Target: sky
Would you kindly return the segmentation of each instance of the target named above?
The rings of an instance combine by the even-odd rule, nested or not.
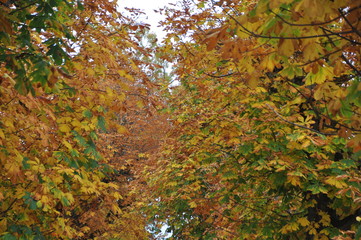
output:
[[[152,10],[156,9],[161,8],[169,3],[174,3],[178,0],[118,0],[118,4],[120,8],[120,9],[124,9],[124,7],[134,8],[138,8],[142,10],[146,13],[146,17],[143,21],[151,25],[151,31],[156,33],[159,38],[163,38],[165,34],[162,32],[161,28],[157,27],[159,21],[162,20],[162,16],[159,15],[159,13],[156,13]]]

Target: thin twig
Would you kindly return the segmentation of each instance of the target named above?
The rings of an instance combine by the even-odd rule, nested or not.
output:
[[[358,76],[361,76],[361,72],[346,58],[344,54],[342,54],[341,57],[347,64],[350,67],[356,72]],[[328,35],[327,37],[331,43],[336,49],[337,46],[336,45]],[[324,32],[329,31],[326,29],[322,28]]]
[[[312,63],[316,62],[320,60],[328,57],[333,54],[334,54],[343,50],[344,49],[337,49],[336,51],[330,52],[320,57],[313,60],[311,60],[303,64],[296,65],[294,66],[301,67],[302,67]]]
[[[10,11],[9,15],[13,15],[14,13],[25,9],[31,6],[36,4],[38,2],[34,2],[32,3],[31,3],[25,6],[17,8],[11,12]],[[6,6],[6,5],[2,3],[2,5]]]
[[[221,78],[230,76],[234,74],[234,72],[232,72],[227,74],[221,75],[216,76],[218,75],[214,75],[206,73],[205,74],[210,77],[217,78]]]
[[[313,26],[324,25],[335,21],[342,17],[343,17],[343,13],[341,11],[341,15],[338,16],[330,20],[323,22],[318,22],[320,23],[314,22],[316,23],[302,24],[298,24],[289,22],[279,15],[270,9],[270,13],[271,12],[277,17],[281,19],[282,21],[291,26]],[[348,12],[349,13],[359,8],[361,8],[361,5],[350,9]]]
[[[257,38],[276,39],[303,39],[316,38],[323,37],[336,36],[334,35],[339,36],[342,34],[347,34],[354,33],[354,31],[348,31],[336,32],[332,32],[328,34],[321,34],[305,36],[294,37],[288,36],[270,36],[258,34],[254,32],[253,32],[245,27],[233,16],[227,12],[225,12],[228,16],[234,20],[243,30],[243,32],[244,32],[249,35]]]
[[[342,11],[343,10],[339,9],[338,10],[343,18],[344,18],[346,22],[351,28],[354,32],[356,32],[361,38],[361,32],[356,28],[355,28],[345,15]],[[349,10],[348,14],[350,12]],[[361,7],[360,5],[359,8]]]

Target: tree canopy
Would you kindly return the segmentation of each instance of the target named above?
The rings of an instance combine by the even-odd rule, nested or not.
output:
[[[129,8],[131,18],[117,11],[116,1],[60,0],[8,1],[0,1],[0,214],[0,239],[162,239],[160,230],[166,228],[170,239],[360,239],[361,232],[361,4],[351,0],[256,0],[182,1],[159,10],[166,18],[161,24],[168,35],[160,44],[148,31],[147,26],[134,20],[141,12]]]
[[[167,16],[166,28],[170,31],[164,51],[170,51],[172,60],[178,64],[174,70],[181,84],[173,90],[169,107],[172,118],[172,128],[157,170],[159,176],[152,181],[156,194],[161,200],[153,204],[162,211],[154,219],[165,221],[176,239],[346,239],[360,236],[360,141],[361,137],[360,120],[361,89],[360,76],[360,4],[354,1],[231,1],[185,1],[176,9],[164,9]]]

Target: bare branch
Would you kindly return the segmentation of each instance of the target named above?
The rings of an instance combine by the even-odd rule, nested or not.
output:
[[[243,32],[249,35],[257,38],[276,39],[306,39],[322,37],[337,36],[341,36],[339,35],[354,33],[354,31],[353,30],[347,31],[335,32],[331,32],[327,34],[323,34],[304,36],[295,37],[287,36],[269,36],[256,33],[251,31],[245,27],[233,16],[227,12],[225,11],[224,11],[228,16],[234,20],[237,24],[239,26],[243,29]]]
[[[345,15],[342,11],[342,9],[338,9],[338,10],[343,18],[344,18],[346,22],[351,28],[351,29],[361,37],[361,32],[356,28],[355,28]],[[361,6],[357,7],[360,8]]]
[[[340,13],[342,14],[334,18],[324,22],[318,22],[306,24],[300,24],[292,23],[288,21],[270,9],[269,9],[275,16],[279,18],[285,23],[291,26],[315,26],[324,25],[335,21],[342,17],[344,17],[344,15],[341,11]],[[358,6],[350,9],[349,9],[348,13],[349,13],[359,8],[361,8],[361,5]],[[347,21],[346,18],[345,20]]]

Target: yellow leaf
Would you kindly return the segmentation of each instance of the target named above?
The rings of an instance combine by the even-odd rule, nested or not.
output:
[[[297,221],[300,225],[304,227],[309,225],[310,223],[307,219],[306,217],[303,217],[297,220]]]
[[[77,127],[81,127],[82,125],[80,121],[76,119],[75,119],[71,122],[72,126]]]
[[[12,160],[8,161],[5,165],[5,168],[11,175],[16,174],[19,172],[20,172],[20,167],[18,163]]]
[[[283,39],[279,41],[279,45],[278,52],[280,55],[289,56],[290,56],[294,53],[294,49],[293,42],[291,39]]]
[[[0,138],[5,139],[5,136],[3,131],[1,129],[0,131]]]
[[[198,205],[194,202],[192,202],[188,205],[192,208],[196,208],[197,206]]]
[[[114,192],[113,196],[118,200],[124,199],[123,198],[118,192]]]
[[[141,100],[137,101],[136,103],[139,108],[143,108],[144,106],[144,102]]]
[[[287,176],[287,182],[290,183],[295,186],[300,186],[301,182],[300,184],[300,177],[292,175],[290,176],[291,175]]]
[[[70,193],[65,193],[64,195],[69,202],[70,204],[74,203],[74,198],[72,194]]]
[[[81,228],[81,231],[86,233],[87,232],[91,229],[87,226],[85,226]]]
[[[70,127],[66,124],[60,124],[59,127],[59,131],[66,133],[70,132],[71,131]]]
[[[122,77],[124,77],[126,74],[127,73],[123,70],[118,70],[117,73]]]
[[[265,88],[261,87],[256,87],[256,92],[261,93],[266,93],[267,91]]]
[[[0,220],[0,230],[2,233],[6,232],[7,224],[7,218],[2,218],[4,219]]]
[[[126,97],[125,93],[121,92],[122,93],[118,94],[118,99],[121,103],[122,102],[126,99]]]
[[[124,134],[128,133],[128,132],[127,128],[121,125],[120,125],[118,126],[117,127],[117,132],[120,134]]]
[[[298,223],[296,222],[292,222],[288,224],[287,224],[280,229],[280,232],[283,234],[285,234],[289,232],[297,231],[299,228]]]
[[[72,62],[73,66],[76,70],[82,70],[83,68],[82,64],[76,62]]]
[[[251,74],[248,80],[248,85],[251,89],[255,89],[258,85],[259,79],[259,77],[253,73],[254,74]]]
[[[319,54],[317,50],[318,44],[316,44],[315,42],[311,42],[305,46],[303,50],[303,55],[305,59],[305,61],[311,61],[319,57]],[[304,41],[308,43],[310,41]]]
[[[90,76],[91,76],[95,75],[95,71],[91,68],[88,68],[86,71],[87,75]]]
[[[312,228],[309,232],[309,234],[313,235],[317,234],[317,230],[314,228]]]
[[[173,182],[169,182],[165,185],[170,186],[176,186],[178,183],[174,181]]]
[[[329,215],[325,212],[324,211],[320,211],[320,216],[322,217],[320,221],[320,223],[324,226],[330,226],[330,224],[331,220]]]
[[[13,122],[9,119],[8,119],[3,122],[5,126],[9,128],[10,129],[15,129]]]
[[[347,185],[344,181],[340,180],[333,176],[328,177],[325,181],[325,183],[326,183],[330,185],[335,186],[337,188],[347,187]]]
[[[64,139],[62,143],[69,149],[71,150],[72,148],[71,144],[66,140]]]
[[[114,95],[113,90],[112,92],[112,88],[111,90],[108,86],[106,89],[106,92],[109,97],[113,97]]]

